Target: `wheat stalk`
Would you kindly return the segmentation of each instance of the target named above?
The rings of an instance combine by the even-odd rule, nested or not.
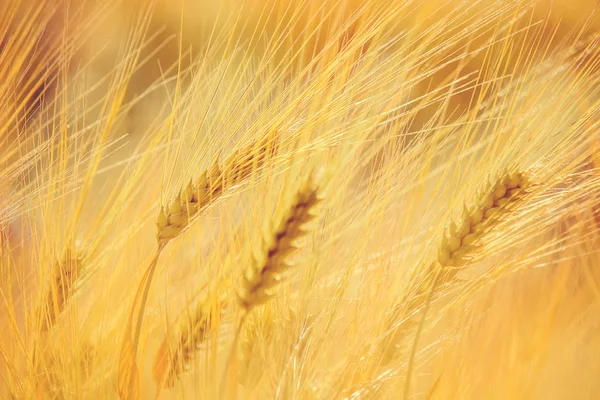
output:
[[[126,335],[120,350],[118,366],[118,391],[120,399],[139,399],[139,374],[136,359],[136,354],[137,352],[136,345],[130,335]]]
[[[238,379],[242,384],[247,385],[252,381],[251,376],[253,372],[257,375],[255,371],[250,371],[250,366],[252,358],[256,356],[256,351],[259,343],[265,344],[271,342],[274,331],[275,317],[275,313],[272,306],[268,305],[254,312],[247,317],[243,328],[240,334],[238,347],[239,355],[240,369],[238,375]]]

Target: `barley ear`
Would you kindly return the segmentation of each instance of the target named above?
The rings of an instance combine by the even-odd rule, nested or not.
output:
[[[397,326],[397,318],[400,313],[411,316],[422,308],[427,301],[428,295],[439,284],[446,284],[452,282],[461,268],[473,261],[472,256],[473,250],[483,245],[482,240],[489,231],[504,217],[512,211],[512,207],[521,198],[529,184],[528,176],[523,172],[508,173],[504,172],[497,178],[493,184],[487,183],[485,189],[480,189],[472,205],[463,207],[459,222],[450,221],[441,239],[437,252],[437,265],[434,261],[428,268],[428,272],[431,277],[435,277],[435,282],[432,289],[431,281],[420,278],[413,284],[409,292],[396,307],[387,324],[392,326],[386,334],[382,363],[386,364],[393,360],[399,350],[399,344],[405,337],[411,318]]]
[[[520,198],[529,184],[527,175],[521,172],[517,172],[512,174],[504,173],[496,181],[480,194],[472,206],[464,208],[461,219],[457,224],[453,220],[446,229],[440,242],[437,259],[440,265],[447,270],[450,279],[459,268],[471,262],[470,254],[475,246],[479,243],[486,232],[493,228],[496,223],[510,211],[510,205]]]
[[[191,181],[172,199],[168,207],[161,207],[156,222],[156,235],[159,245],[164,245],[172,239],[180,235],[182,231],[188,227],[191,221],[216,200],[228,189],[243,182],[253,173],[268,163],[277,150],[277,134],[268,134],[259,140],[237,150],[223,161],[224,168],[220,166],[218,156],[213,160],[211,164],[200,176],[195,182]]]
[[[81,256],[68,247],[62,258],[54,264],[51,274],[52,274],[50,284],[44,297],[43,302],[38,313],[41,319],[41,331],[46,331],[52,328],[59,316],[65,308],[70,298],[74,292],[74,287],[77,280],[82,269],[83,262]]]
[[[153,367],[153,377],[156,383],[162,386],[163,385],[168,388],[173,386],[180,375],[194,358],[200,346],[208,337],[210,332],[214,308],[210,297],[206,296],[199,302],[191,313],[185,311],[180,318],[180,321],[173,336],[171,337],[165,337],[156,355]],[[216,304],[216,309],[220,309],[220,304]]]
[[[492,184],[488,183],[488,188],[479,193],[473,207],[464,207],[462,218],[457,225],[453,220],[447,228],[442,238],[438,252],[438,260],[440,267],[436,269],[434,281],[425,301],[407,364],[407,375],[404,386],[404,399],[409,398],[411,381],[418,344],[425,322],[426,317],[438,286],[453,280],[461,267],[466,265],[473,261],[470,257],[473,249],[496,224],[511,211],[510,206],[522,197],[526,188],[530,185],[528,177],[524,172],[517,172],[510,174],[505,172]]]
[[[241,287],[238,292],[237,297],[239,305],[247,312],[269,300],[273,296],[275,288],[283,278],[284,273],[293,266],[286,261],[287,257],[297,249],[296,241],[309,231],[304,226],[316,217],[316,207],[321,200],[319,196],[319,188],[311,178],[297,191],[294,199],[286,210],[284,214],[273,229],[266,223],[262,240],[259,247],[255,249],[251,262],[243,274]]]

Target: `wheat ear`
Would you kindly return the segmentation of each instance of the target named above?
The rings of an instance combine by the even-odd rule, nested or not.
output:
[[[237,296],[239,305],[247,312],[269,300],[272,296],[272,290],[281,280],[283,275],[291,266],[285,259],[298,248],[294,242],[308,232],[303,227],[316,217],[315,208],[321,200],[318,195],[318,187],[309,179],[297,193],[294,200],[273,231],[267,226],[260,247],[254,252],[251,263],[243,274],[242,284]]]
[[[57,318],[61,314],[74,291],[74,286],[82,267],[82,258],[74,251],[67,249],[64,254],[61,260],[56,262],[53,267],[50,285],[44,297],[43,303],[39,312],[41,320],[41,331],[48,331],[55,323]]]
[[[511,211],[508,205],[518,199],[520,194],[528,185],[527,175],[521,172],[511,174],[505,173],[500,176],[493,185],[488,184],[488,189],[479,192],[475,204],[470,207],[465,206],[459,223],[451,222],[442,237],[439,247],[437,259],[440,265],[446,269],[450,279],[455,275],[459,268],[471,262],[469,255],[484,234],[492,228],[495,222],[501,220],[504,214]]]
[[[437,269],[433,283],[425,301],[425,304],[412,346],[407,366],[407,375],[404,387],[404,399],[408,399],[410,394],[410,385],[418,343],[428,311],[438,285],[446,283],[452,280],[461,268],[472,261],[470,257],[472,250],[495,225],[512,210],[508,205],[519,199],[529,184],[528,176],[522,172],[518,172],[511,174],[505,172],[497,179],[493,185],[488,183],[488,189],[478,192],[477,199],[473,207],[464,207],[463,214],[458,225],[453,220],[443,235],[438,251],[437,259],[440,265]]]
[[[244,311],[240,319],[234,336],[232,348],[226,362],[221,384],[223,388],[237,348],[238,338],[248,314],[255,308],[267,302],[273,295],[273,290],[282,281],[284,273],[290,269],[292,265],[286,260],[297,248],[295,241],[307,233],[305,226],[316,217],[315,210],[320,201],[319,190],[313,175],[302,185],[289,205],[273,229],[269,223],[264,226],[262,240],[259,247],[255,249],[250,265],[246,269],[242,277],[242,282],[237,294],[238,303]]]
[[[275,152],[277,143],[271,135],[266,135],[263,139],[236,151],[225,160],[223,169],[219,165],[216,158],[209,168],[200,175],[199,179],[195,182],[190,181],[188,185],[176,195],[167,208],[161,207],[156,223],[156,234],[159,244],[164,244],[176,237],[187,227],[192,219],[197,216],[208,206],[222,195],[226,189],[242,182],[255,170],[263,166]]]
[[[473,261],[469,256],[476,247],[481,245],[480,241],[485,233],[493,228],[494,223],[500,220],[502,216],[510,211],[510,204],[516,201],[522,192],[528,185],[528,180],[526,174],[519,172],[511,174],[504,172],[493,184],[487,184],[485,188],[478,191],[474,204],[464,207],[462,216],[458,224],[452,221],[444,232],[438,248],[437,260],[439,264],[432,263],[427,272],[429,276],[435,276],[439,273],[438,283],[443,284],[451,282],[462,267]],[[406,314],[411,315],[419,310],[425,302],[431,287],[431,280],[427,280],[420,276],[409,292],[398,305],[390,320],[390,325],[394,324],[399,310],[404,310]],[[388,352],[393,352],[397,342],[403,338],[403,329],[397,329],[388,336],[390,343],[386,348]],[[389,354],[383,359],[384,364],[390,362],[393,355]],[[443,269],[440,273],[439,266]]]
[[[173,339],[166,337],[163,341],[155,358],[153,366],[153,375],[155,382],[159,385],[163,385],[168,388],[173,386],[180,375],[189,365],[203,342],[208,338],[210,331],[213,318],[213,313],[221,308],[218,303],[215,309],[208,296],[201,299],[191,313],[186,312],[181,318]]]

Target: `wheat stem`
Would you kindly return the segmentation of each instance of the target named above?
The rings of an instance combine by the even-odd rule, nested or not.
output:
[[[158,246],[141,282],[136,293],[128,322],[125,329],[125,333],[123,343],[120,350],[119,357],[118,390],[120,398],[127,400],[134,400],[139,398],[139,379],[137,375],[137,369],[136,358],[140,332],[143,321],[144,313],[144,306],[147,300],[151,280],[155,271],[159,257],[164,247],[164,244]],[[135,319],[135,331],[133,331],[133,322]],[[137,305],[139,302],[139,309],[136,316]]]
[[[438,269],[431,288],[425,301],[424,309],[419,322],[409,356],[407,367],[406,379],[403,392],[403,400],[408,400],[410,393],[410,385],[414,367],[414,363],[418,346],[418,342],[424,326],[425,320],[431,305],[435,291],[442,274],[442,270]]]
[[[226,380],[230,369],[237,352],[237,347],[239,336],[248,315],[248,312],[244,311],[240,318],[240,319],[237,325],[233,340],[232,345],[230,349],[229,354],[226,360],[225,366],[221,380],[220,387],[225,388]]]

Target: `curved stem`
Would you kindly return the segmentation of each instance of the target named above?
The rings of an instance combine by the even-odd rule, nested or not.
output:
[[[430,291],[426,300],[425,306],[417,329],[408,362],[406,379],[404,387],[403,398],[404,400],[408,400],[410,394],[410,390],[411,378],[413,373],[415,360],[418,344],[419,339],[422,332],[427,314],[430,308],[434,293],[437,287],[438,282],[441,276],[441,268],[437,270],[432,287]]]
[[[165,245],[161,243],[157,248],[153,258],[148,267],[136,292],[132,306],[130,315],[126,326],[123,340],[121,346],[119,360],[119,370],[118,379],[119,395],[121,399],[137,399],[139,395],[138,371],[137,370],[136,359],[140,333],[143,320],[145,305],[147,301],[149,290],[159,257]],[[135,332],[132,328],[135,319]]]
[[[236,353],[237,343],[243,324],[249,312],[245,311],[241,317],[239,322],[234,336],[233,343],[225,364],[223,375],[221,380],[220,387],[223,388],[225,384],[230,367],[233,361],[233,359]]]
[[[136,303],[140,294],[139,291],[143,288],[140,301],[140,305],[137,317],[135,333],[133,337],[134,351],[136,354],[144,315],[144,311],[148,296],[150,287],[160,254],[164,248],[164,244],[160,244],[157,248],[155,255],[148,268],[137,292],[132,309],[130,320],[131,322],[133,319],[136,307]]]

